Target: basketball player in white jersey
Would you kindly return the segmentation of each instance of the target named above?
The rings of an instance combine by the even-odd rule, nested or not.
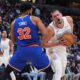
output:
[[[46,40],[46,43],[43,43],[45,48],[46,47],[47,47],[46,51],[49,58],[51,62],[52,67],[55,73],[53,76],[53,80],[61,80],[61,77],[63,77],[65,73],[65,70],[67,62],[67,51],[66,53],[67,43],[65,39],[63,42],[60,42],[60,37],[65,33],[70,32],[68,33],[73,33],[73,21],[71,17],[69,16],[63,16],[61,12],[58,10],[53,10],[51,14],[52,16],[53,21],[50,23],[47,29],[49,33],[49,37],[47,37],[51,40],[47,43],[48,39],[44,39]]]
[[[3,58],[2,63],[6,64],[4,65],[7,66],[10,56],[10,53],[14,54],[13,53],[13,45],[10,39],[8,37],[7,39],[7,34],[6,30],[3,30],[1,34],[0,46],[2,50],[3,54],[1,57]]]
[[[12,41],[8,38],[7,39],[7,34],[6,30],[2,30],[1,36],[0,45],[1,50],[3,53],[2,55],[1,53],[0,60],[0,65],[4,64],[6,67],[8,63],[10,58],[13,53],[14,49],[13,50],[13,45]],[[11,75],[11,79],[13,80],[17,80],[15,78],[15,74],[14,76],[13,72],[9,75]]]

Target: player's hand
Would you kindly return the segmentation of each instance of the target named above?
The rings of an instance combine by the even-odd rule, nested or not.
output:
[[[59,44],[65,46],[70,46],[68,41],[62,37],[63,38],[60,38]]]

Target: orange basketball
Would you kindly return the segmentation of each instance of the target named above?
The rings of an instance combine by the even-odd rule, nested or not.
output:
[[[70,46],[76,43],[76,36],[70,33],[65,33],[62,37],[63,41],[65,38],[66,42],[67,40],[68,46]]]

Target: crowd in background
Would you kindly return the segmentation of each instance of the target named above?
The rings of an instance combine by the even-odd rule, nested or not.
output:
[[[8,39],[9,37],[10,25],[13,20],[17,17],[18,17],[19,13],[20,15],[19,4],[21,3],[15,3],[17,4],[13,5],[8,2],[7,1],[7,0],[4,1],[6,2],[0,2],[0,32],[2,29],[6,29],[8,35]],[[74,32],[77,36],[77,43],[78,44],[74,45],[68,49],[68,54],[69,52],[68,57],[68,61],[66,69],[66,71],[64,72],[69,73],[76,73],[74,74],[80,73],[80,41],[79,43],[80,39],[79,35],[80,35],[79,33],[80,31],[79,32],[80,22],[76,22],[75,25]],[[50,22],[51,21],[50,12],[48,12],[45,8],[45,7],[42,8],[38,6],[33,6],[34,9],[33,12],[34,15],[40,17],[45,25],[47,26]]]

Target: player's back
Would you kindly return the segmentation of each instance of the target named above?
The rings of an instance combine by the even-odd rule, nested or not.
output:
[[[14,27],[13,31],[14,29],[14,34],[16,41],[17,45],[20,46],[27,46],[33,44],[40,44],[39,34],[38,33],[38,29],[36,25],[34,25],[30,18],[30,16],[24,16],[23,18],[19,17],[16,19],[15,18]]]

